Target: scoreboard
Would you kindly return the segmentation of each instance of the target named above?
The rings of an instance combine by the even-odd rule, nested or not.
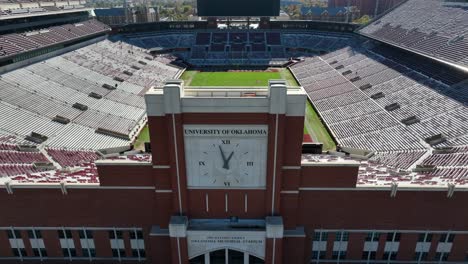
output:
[[[255,17],[262,17],[279,16],[280,6],[280,0],[197,0],[198,16],[203,16],[207,17],[212,16],[216,16],[221,17],[225,16],[248,17],[246,16]]]

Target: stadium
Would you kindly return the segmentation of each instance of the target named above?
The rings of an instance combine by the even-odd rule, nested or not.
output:
[[[251,21],[222,19],[214,16],[254,16],[233,8],[218,12],[222,7],[204,0],[198,10],[207,20],[159,22],[110,26],[85,15],[84,3],[77,1],[57,2],[53,5],[8,1],[0,4],[0,130],[0,211],[0,263],[8,263],[270,263],[466,263],[468,259],[468,211],[464,210],[468,197],[468,9],[466,1],[405,0],[365,24],[300,20],[282,21],[268,19],[279,11],[279,1],[259,15],[258,27],[249,27]]]

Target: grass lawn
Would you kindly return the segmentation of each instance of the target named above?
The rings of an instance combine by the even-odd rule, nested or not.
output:
[[[313,108],[309,101],[307,101],[306,106],[306,117],[305,132],[307,131],[311,136],[319,142],[323,143],[323,151],[331,150],[336,150],[336,145],[331,136],[326,129],[324,125],[320,120],[318,115]]]
[[[140,149],[144,150],[144,144],[145,142],[149,142],[150,140],[149,133],[149,129],[147,124],[141,131],[136,140],[134,145],[135,149]]]
[[[297,83],[288,69],[279,69],[279,72],[271,72],[267,71],[263,72],[207,72],[189,71],[185,71],[181,78],[185,81],[185,85],[190,86],[268,86],[268,80],[273,79],[285,79],[288,81],[288,85],[297,86]]]

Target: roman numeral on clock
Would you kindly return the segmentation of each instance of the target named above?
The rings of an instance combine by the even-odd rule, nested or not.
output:
[[[249,167],[254,165],[254,162],[252,161],[248,161],[247,163],[247,167],[248,165]]]
[[[199,166],[206,166],[205,161],[199,161]]]
[[[222,144],[230,144],[230,140],[222,140]]]

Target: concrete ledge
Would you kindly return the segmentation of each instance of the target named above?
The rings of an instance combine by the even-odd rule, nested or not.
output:
[[[188,218],[185,216],[171,216],[170,222],[169,225],[169,233],[170,237],[177,237],[182,238],[187,236],[187,234]]]
[[[283,238],[284,232],[283,220],[281,216],[270,216],[266,217],[266,237],[269,238]]]

